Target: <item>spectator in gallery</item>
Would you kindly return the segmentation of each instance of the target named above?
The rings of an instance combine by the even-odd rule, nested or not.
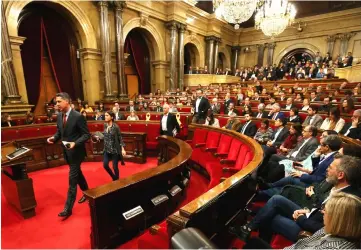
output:
[[[254,137],[255,140],[263,144],[264,143],[268,141],[271,137],[273,133],[273,131],[271,127],[269,127],[269,120],[266,119],[261,121],[261,126],[257,131]]]
[[[298,114],[298,108],[294,107],[290,109],[289,113],[288,122],[296,123],[300,123],[302,122],[300,116]]]
[[[25,123],[26,125],[30,125],[35,124],[35,118],[33,113],[28,113],[26,117]]]
[[[127,118],[128,121],[138,121],[139,119],[139,118],[136,114],[134,110],[132,111],[131,111],[129,116]]]
[[[207,116],[205,121],[205,125],[206,125],[218,128],[220,127],[219,122],[219,120],[218,119],[214,117],[214,114],[210,108],[207,113]]]
[[[320,129],[325,130],[333,130],[337,132],[338,133],[341,131],[345,124],[345,120],[344,119],[340,117],[340,112],[339,108],[335,107],[332,107],[328,113],[328,117],[324,120],[320,128]]]
[[[350,114],[352,115],[355,109],[354,103],[353,99],[349,98],[344,100],[343,100],[342,104],[341,113],[345,113]]]
[[[86,120],[87,118],[87,112],[88,111],[84,110],[80,112],[82,116],[83,115],[85,118]]]

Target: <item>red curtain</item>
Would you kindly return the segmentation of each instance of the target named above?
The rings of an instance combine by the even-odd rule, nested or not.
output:
[[[134,60],[134,63],[140,80],[139,89],[139,93],[146,94],[150,92],[150,63],[149,50],[147,45],[142,35],[137,31],[131,31],[128,35],[126,39],[125,46],[125,52],[131,54]]]
[[[53,75],[59,91],[63,91],[68,92],[73,99],[79,96],[75,96],[75,84],[73,80],[73,71],[71,64],[70,52],[69,33],[70,28],[65,23],[65,21],[59,14],[52,10],[47,9],[44,11],[35,11],[27,15],[22,21],[19,27],[19,35],[27,38],[26,39],[21,48],[21,53],[29,103],[36,105],[39,98],[42,78],[42,64],[43,50],[47,50]]]

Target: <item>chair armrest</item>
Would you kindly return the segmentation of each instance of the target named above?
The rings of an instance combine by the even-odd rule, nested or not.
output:
[[[160,226],[156,224],[157,225],[153,225],[149,230],[150,234],[154,235],[158,234],[158,230],[159,231],[161,227]]]
[[[223,167],[222,171],[224,172],[228,172],[235,173],[239,171],[239,169],[231,168],[227,167]]]
[[[222,164],[233,165],[235,164],[235,160],[224,159],[220,160],[221,165]]]
[[[207,148],[206,147],[205,152],[214,152],[212,153],[216,152],[217,148],[213,147],[215,148]]]
[[[195,148],[198,148],[203,147],[207,144],[205,143],[197,143],[195,146]]]
[[[302,239],[312,236],[313,234],[307,231],[300,231],[298,235],[298,238],[299,240]]]
[[[228,153],[215,153],[214,156],[219,157],[227,157],[228,155]]]

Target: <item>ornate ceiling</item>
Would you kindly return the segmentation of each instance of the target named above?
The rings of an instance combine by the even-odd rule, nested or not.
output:
[[[296,18],[300,18],[332,12],[361,7],[361,1],[298,1],[288,0],[294,3],[297,10]],[[205,1],[199,1],[195,6],[209,13],[213,13],[213,6],[212,1],[207,0]],[[241,24],[240,27],[246,28],[250,27],[254,27],[254,14],[249,20]]]

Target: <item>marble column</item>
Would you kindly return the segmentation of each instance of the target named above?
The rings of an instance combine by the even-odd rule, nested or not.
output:
[[[122,14],[123,10],[126,6],[126,3],[122,1],[113,1],[114,9],[115,24],[116,38],[115,36],[116,42],[116,62],[117,74],[118,94],[118,98],[120,99],[124,99],[128,98],[127,85],[126,86],[125,71],[124,46],[123,31],[123,21]]]
[[[170,59],[169,76],[169,80],[168,89],[173,90],[177,89],[176,69],[176,59],[177,53],[176,54],[177,41],[177,22],[173,21],[171,21],[166,23],[166,27],[170,30]]]
[[[259,66],[263,66],[264,52],[265,48],[265,44],[258,44],[256,45],[258,53],[257,58],[257,65]]]
[[[3,92],[5,96],[4,100],[5,104],[18,104],[22,103],[21,98],[19,94],[15,72],[11,47],[7,24],[5,15],[4,7],[2,3],[2,21],[1,26],[2,30],[1,34],[2,38],[1,49],[1,76]]]
[[[113,94],[111,82],[111,78],[112,74],[111,69],[111,61],[110,38],[110,28],[108,16],[108,2],[106,1],[99,1],[98,4],[100,12],[100,32],[101,44],[102,60],[104,76],[104,99],[107,100],[113,100],[115,99],[115,95]]]
[[[276,45],[276,43],[268,43],[267,46],[268,50],[267,55],[267,64],[270,66],[274,65],[273,64],[273,59],[274,49]]]
[[[183,92],[184,84],[183,80],[184,76],[184,34],[186,29],[186,25],[179,23],[178,26],[178,56],[179,60],[178,71],[178,86]]]
[[[214,74],[216,71],[217,66],[218,68],[218,57],[219,45],[221,41],[221,39],[220,38],[216,38],[214,42],[214,61],[213,59],[214,63],[213,70]]]
[[[332,56],[334,48],[335,41],[337,37],[336,35],[330,35],[332,36],[328,36],[326,39],[327,43],[327,52],[330,53],[331,57]]]
[[[343,33],[345,34],[340,34],[339,37],[341,41],[341,44],[339,53],[341,57],[343,57],[347,55],[348,46],[350,38],[356,34],[354,33]]]
[[[235,74],[237,68],[239,53],[241,49],[241,47],[239,46],[233,46],[231,49],[232,53],[232,57],[231,68],[233,74]]]
[[[207,36],[209,37],[205,37],[205,38],[207,45],[206,63],[208,69],[208,73],[211,74],[213,74],[214,71],[213,70],[214,48],[214,42],[216,38],[213,36]]]

